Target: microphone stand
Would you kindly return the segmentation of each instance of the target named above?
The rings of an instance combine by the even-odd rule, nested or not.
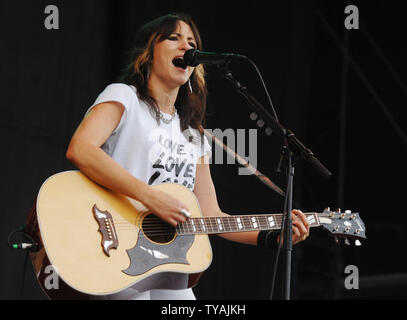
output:
[[[332,175],[320,161],[315,157],[313,153],[300,142],[291,131],[286,128],[269,113],[248,91],[246,87],[236,80],[233,76],[229,66],[229,61],[225,63],[224,77],[228,80],[239,93],[245,97],[249,105],[282,139],[283,143],[282,152],[282,156],[286,159],[288,169],[287,176],[287,189],[285,193],[285,219],[282,228],[287,231],[283,233],[283,249],[284,253],[283,258],[284,265],[283,286],[283,299],[290,300],[291,265],[292,243],[292,232],[286,232],[292,230],[292,220],[291,216],[293,197],[293,189],[294,177],[295,159],[301,157],[312,165],[316,171],[324,177],[328,178]]]

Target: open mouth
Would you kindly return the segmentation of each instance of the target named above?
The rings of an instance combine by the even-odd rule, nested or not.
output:
[[[186,63],[185,62],[182,58],[176,58],[172,61],[174,65],[174,66],[179,67],[185,70],[187,67]]]

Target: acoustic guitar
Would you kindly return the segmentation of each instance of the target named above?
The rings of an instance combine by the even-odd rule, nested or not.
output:
[[[181,289],[193,287],[197,284],[203,271],[208,268],[212,260],[212,252],[208,234],[262,230],[281,230],[283,214],[233,215],[225,217],[203,217],[195,194],[183,185],[169,183],[153,186],[181,200],[189,209],[191,216],[186,222],[173,227],[156,216],[139,202],[111,191],[95,183],[79,171],[60,172],[47,179],[41,187],[35,204],[30,213],[27,221],[28,231],[37,243],[37,250],[30,253],[30,255],[39,284],[50,299],[88,299],[95,296],[115,294],[129,287],[142,291],[153,289]],[[358,240],[365,239],[365,227],[358,214],[347,211],[343,213],[326,210],[321,213],[305,213],[311,227],[323,227],[333,235]]]

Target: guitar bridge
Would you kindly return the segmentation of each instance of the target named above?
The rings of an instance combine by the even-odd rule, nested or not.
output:
[[[118,239],[113,220],[111,214],[107,211],[102,211],[96,207],[96,203],[92,209],[95,218],[98,223],[99,227],[98,231],[101,233],[102,237],[101,245],[104,253],[109,257],[110,257],[109,251],[112,249],[117,249],[119,243]]]

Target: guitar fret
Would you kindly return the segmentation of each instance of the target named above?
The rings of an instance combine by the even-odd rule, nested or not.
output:
[[[194,228],[192,224],[192,219],[188,219],[190,220],[186,221],[185,225],[187,228],[188,235],[189,234],[194,233]]]
[[[222,220],[219,218],[216,219],[218,230],[222,231],[224,229],[222,224]]]
[[[239,230],[238,228],[238,224],[236,220],[236,217],[232,216],[231,215],[229,220],[231,224],[231,228],[235,231]]]
[[[229,222],[231,229],[231,230],[235,231],[239,230],[238,228],[238,224],[236,220],[236,217],[234,216],[230,216],[229,218]]]
[[[228,224],[229,229],[226,231],[233,231],[233,230],[230,224],[229,217],[225,217],[224,220],[226,220]]]
[[[188,234],[188,229],[187,222],[179,224],[181,225],[181,227],[183,234]]]
[[[250,219],[253,227],[254,229],[258,229],[259,226],[257,220],[255,216],[252,216]]]
[[[212,218],[210,219],[212,230],[212,232],[215,233],[219,232],[218,228],[217,230],[216,218]]]
[[[242,221],[240,217],[236,217],[236,222],[239,230],[242,230],[244,228],[243,225]]]
[[[268,228],[267,217],[265,216],[258,216],[259,223],[260,225],[260,229],[262,230],[266,230]]]
[[[275,228],[276,224],[274,216],[270,215],[268,215],[264,217],[265,222],[264,223],[264,228],[267,230]]]
[[[190,221],[194,232],[195,234],[197,230],[195,226],[194,219],[190,219],[189,221]]]
[[[260,230],[264,229],[265,225],[264,227],[264,217],[258,216],[256,216],[256,217],[259,227],[258,227]]]
[[[245,224],[244,217],[240,216],[238,217],[239,221],[239,222],[241,226],[241,230],[245,231],[244,230],[246,229]]]
[[[183,234],[182,225],[184,224],[177,224],[176,229],[176,231],[177,233],[182,235]]]
[[[196,231],[195,233],[199,234],[202,233],[201,225],[198,219],[191,219],[194,221],[195,225]]]
[[[248,216],[240,216],[242,217],[243,225],[245,230],[252,230],[252,226],[250,220]]]
[[[190,234],[192,230],[191,225],[191,223],[189,219],[188,222],[187,220],[185,224],[187,231],[187,233]]]
[[[206,225],[209,233],[214,233],[213,225],[212,220],[214,218],[206,218],[207,225],[206,223]]]
[[[202,230],[204,233],[206,231],[206,227],[205,224],[204,219],[200,218],[202,219],[200,219]]]
[[[276,220],[274,216],[272,215],[270,215],[267,219],[268,224],[269,228],[270,226],[271,228],[276,226]]]

